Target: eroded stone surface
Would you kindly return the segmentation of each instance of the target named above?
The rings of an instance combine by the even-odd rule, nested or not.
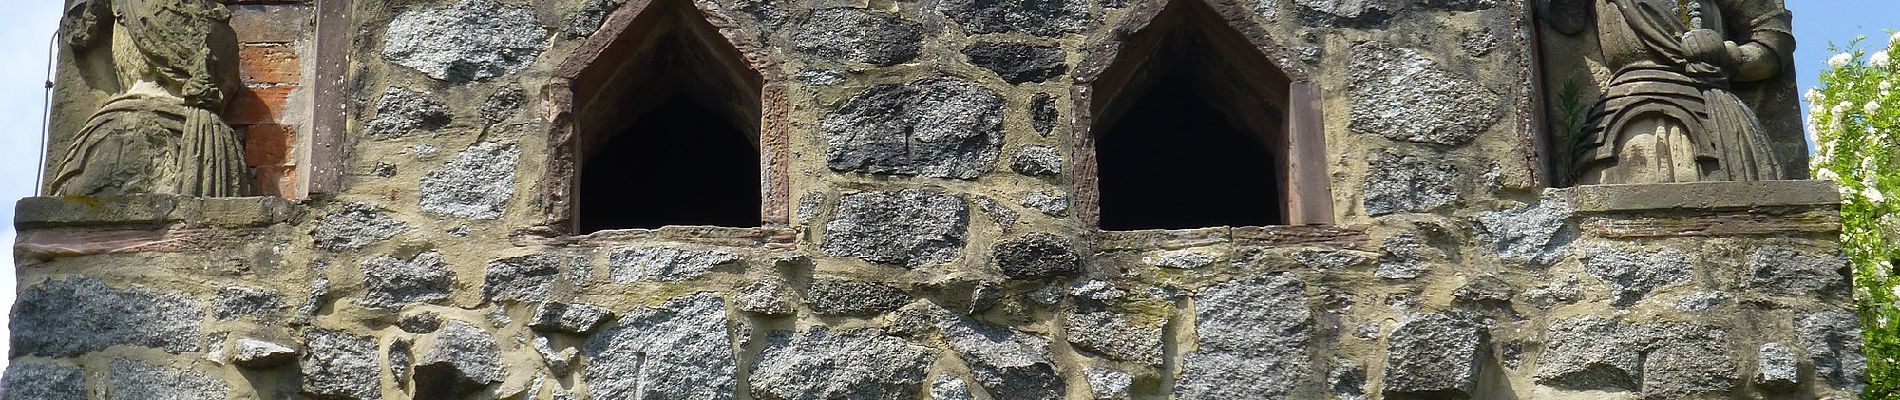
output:
[[[1310,362],[1305,348],[1313,338],[1313,314],[1305,301],[1305,285],[1290,274],[1276,274],[1263,277],[1224,283],[1207,288],[1195,297],[1195,331],[1200,339],[1199,349],[1184,355],[1182,374],[1176,385],[1176,395],[1188,399],[1282,398],[1290,395],[1295,384],[1309,377]]]
[[[1048,216],[1061,218],[1066,216],[1071,204],[1067,195],[1063,193],[1054,191],[1038,191],[1031,192],[1024,196],[1020,203],[1021,206],[1036,210]]]
[[[772,316],[782,316],[794,314],[794,305],[789,299],[792,291],[777,279],[764,279],[746,285],[738,289],[734,293],[733,303],[735,308],[743,311]]]
[[[5,394],[10,398],[41,400],[87,400],[87,389],[84,369],[37,362],[24,362],[15,360],[6,368],[4,379]]]
[[[1846,311],[1822,311],[1798,316],[1794,326],[1797,338],[1813,365],[1815,378],[1826,384],[1852,392],[1859,392],[1867,382],[1866,359],[1862,352],[1861,328],[1854,314]]]
[[[1574,211],[1569,202],[1560,196],[1546,196],[1537,203],[1500,211],[1487,212],[1477,217],[1476,224],[1484,232],[1483,238],[1502,259],[1548,265],[1561,259],[1578,233],[1576,227],[1567,223]]]
[[[361,203],[352,203],[339,212],[327,215],[317,220],[316,228],[311,232],[318,249],[336,251],[360,249],[389,239],[409,229],[407,224],[393,218],[373,204]]]
[[[380,256],[366,261],[360,266],[365,280],[364,297],[357,302],[366,307],[386,309],[395,309],[407,304],[433,302],[447,298],[455,280],[453,272],[448,271],[441,254],[434,251],[426,251],[406,260],[388,256]]]
[[[1654,342],[1644,357],[1642,365],[1642,392],[1646,398],[1688,398],[1695,396],[1725,393],[1736,386],[1740,378],[1727,335],[1723,330],[1706,326],[1679,324],[1664,324],[1651,327],[1649,335]]]
[[[964,245],[969,216],[967,206],[961,197],[934,190],[920,189],[907,189],[894,192],[869,192],[846,195],[841,198],[831,220],[827,223],[823,248],[828,255],[855,257],[869,261],[913,267],[953,260]]]
[[[1587,251],[1582,260],[1585,271],[1598,278],[1608,285],[1615,296],[1614,304],[1618,306],[1629,306],[1648,296],[1652,291],[1686,282],[1693,272],[1694,266],[1686,254],[1678,250],[1668,249],[1657,251],[1629,251],[1605,248]]]
[[[1049,352],[1049,340],[1040,336],[1016,331],[965,317],[956,316],[942,319],[939,326],[949,347],[958,352],[969,366],[977,383],[993,393],[1002,394],[1011,399],[1050,400],[1063,398],[1066,391],[1063,380],[1057,373]]]
[[[1796,387],[1799,383],[1799,361],[1794,350],[1788,346],[1773,342],[1762,344],[1758,352],[1755,384],[1776,390],[1787,390]]]
[[[178,400],[225,400],[231,388],[227,383],[197,371],[177,369],[121,358],[112,361],[110,367],[110,386],[108,400],[144,400],[155,399]],[[10,398],[18,398],[12,393],[8,393]]]
[[[730,399],[736,384],[736,364],[723,299],[714,294],[700,293],[670,300],[660,307],[634,310],[621,317],[616,324],[591,338],[582,352],[590,358],[585,373],[592,397],[604,399],[653,398]]]
[[[528,326],[539,331],[575,333],[584,333],[590,331],[602,322],[612,317],[612,312],[605,308],[587,304],[577,303],[548,302],[538,306]]]
[[[1174,307],[1172,296],[1156,288],[1125,288],[1106,281],[1088,281],[1079,284],[1071,291],[1075,299],[1064,318],[1064,328],[1069,342],[1078,349],[1098,353],[1110,359],[1160,366],[1163,361],[1164,330],[1171,318]]]
[[[432,95],[404,87],[390,87],[384,91],[376,106],[376,118],[370,121],[371,134],[377,136],[400,136],[437,130],[449,125],[453,120],[452,111],[439,99]]]
[[[937,400],[974,400],[974,396],[970,392],[967,382],[960,378],[947,374],[939,376],[932,384],[930,388],[930,392],[933,398]]]
[[[321,398],[334,398],[360,400],[381,400],[380,379],[381,368],[378,359],[377,342],[372,338],[326,329],[313,329],[306,334],[304,347],[305,351],[299,363],[302,380],[302,392]]]
[[[1111,369],[1091,366],[1085,369],[1085,378],[1089,383],[1094,398],[1098,400],[1126,400],[1131,399],[1131,388],[1134,379],[1129,374]]]
[[[1043,82],[1067,72],[1066,53],[1059,47],[1007,42],[979,42],[963,49],[962,54],[974,65],[992,71],[1009,83],[1018,84],[1032,82]]]
[[[1055,148],[1044,146],[1025,146],[1017,151],[1012,157],[1010,165],[1012,170],[1024,175],[1035,176],[1050,176],[1060,174],[1062,170],[1062,156]]]
[[[1578,317],[1555,321],[1545,333],[1546,347],[1537,361],[1536,380],[1538,384],[1570,390],[1596,390],[1612,392],[1633,391],[1638,387],[1640,333],[1627,325],[1601,317]]]
[[[482,293],[486,301],[548,301],[550,288],[559,274],[559,260],[549,255],[536,254],[523,256],[504,258],[491,261],[487,264]]]
[[[1032,233],[1027,235],[998,243],[993,250],[993,260],[1004,275],[1013,279],[1038,279],[1064,277],[1078,275],[1082,270],[1080,258],[1070,244],[1062,238],[1046,233]]]
[[[1352,100],[1350,128],[1356,132],[1377,134],[1395,141],[1457,146],[1470,143],[1500,118],[1504,108],[1500,96],[1467,77],[1455,75],[1417,51],[1376,42],[1366,42],[1354,47],[1348,89]]]
[[[859,281],[820,279],[810,284],[806,297],[806,306],[819,315],[844,316],[871,316],[895,310],[911,302],[912,297],[900,289],[879,283]]]
[[[538,24],[530,8],[501,3],[491,0],[463,0],[446,7],[412,10],[398,15],[388,24],[382,55],[391,62],[417,70],[434,79],[455,83],[489,79],[514,73],[534,62],[546,47],[549,36],[546,29]]]
[[[1832,296],[1847,296],[1849,291],[1849,284],[1847,260],[1844,256],[1832,253],[1825,253],[1782,246],[1766,246],[1754,249],[1747,259],[1747,266],[1751,274],[1749,285],[1776,294],[1807,297]]]
[[[710,250],[687,249],[674,247],[648,246],[650,247],[616,247],[608,256],[608,266],[611,277],[615,282],[624,283],[647,281],[669,282],[693,279],[704,275],[714,268],[739,260],[739,255],[727,252]]]
[[[854,8],[826,8],[813,11],[801,21],[793,36],[793,50],[822,59],[865,63],[877,66],[891,66],[907,62],[918,57],[924,32],[921,24],[906,20],[894,13],[871,11]]]
[[[1459,197],[1454,188],[1460,172],[1451,164],[1434,161],[1416,156],[1383,152],[1376,155],[1370,162],[1373,171],[1366,179],[1364,205],[1366,213],[1374,216],[1403,212],[1426,212],[1458,201]]]
[[[935,354],[929,349],[873,330],[832,331],[819,327],[796,334],[784,331],[772,333],[754,365],[750,382],[755,393],[762,393],[768,398],[793,400],[848,399],[915,399]]]
[[[457,154],[455,158],[440,168],[425,174],[420,183],[420,208],[425,211],[448,216],[481,219],[499,219],[514,191],[516,167],[521,155],[520,149],[513,143],[480,142]]]
[[[249,368],[266,368],[284,364],[295,360],[298,354],[296,350],[284,345],[271,342],[245,338],[240,338],[234,344],[232,359],[234,364]]]
[[[415,381],[418,396],[427,398],[430,393],[449,396],[464,395],[483,386],[500,382],[503,377],[501,367],[499,346],[491,335],[479,328],[463,321],[449,321],[435,335],[433,344],[425,351],[420,354],[415,367]]]
[[[582,39],[596,32],[610,15],[623,4],[626,0],[590,0],[562,26],[561,33],[568,39]]]
[[[230,286],[219,289],[213,304],[213,315],[220,320],[231,320],[243,317],[269,317],[279,314],[287,308],[282,295],[274,291],[240,286]]]
[[[1415,235],[1407,233],[1389,238],[1382,244],[1386,254],[1381,256],[1375,272],[1375,276],[1388,279],[1407,279],[1418,278],[1425,269],[1425,262],[1428,252],[1428,248],[1422,239]]]
[[[940,77],[921,80],[901,85],[888,84],[873,86],[861,92],[823,118],[820,124],[827,146],[828,167],[834,170],[877,174],[916,175],[939,178],[971,179],[994,170],[1003,143],[1002,110],[1006,100],[994,90],[958,78]]]
[[[1032,128],[1042,136],[1047,137],[1052,131],[1059,116],[1055,98],[1047,93],[1038,93],[1032,97],[1030,108]]]
[[[146,347],[174,353],[202,351],[199,339],[202,330],[204,306],[180,295],[155,292],[142,287],[112,288],[93,277],[76,277],[68,279],[52,281],[21,291],[13,308],[10,325],[12,359],[23,356],[72,357],[118,345]]]
[[[1474,395],[1487,337],[1486,329],[1478,318],[1472,315],[1452,313],[1427,313],[1409,315],[1403,319],[1387,338],[1387,357],[1384,375],[1384,391],[1387,395],[1404,394]]]
[[[1082,0],[1055,0],[1047,1],[1025,0],[1003,0],[993,1],[971,0],[948,0],[939,4],[937,10],[971,33],[1021,32],[1037,36],[1053,37],[1068,33],[1075,33],[1086,29],[1093,19],[1089,12],[1089,2]]]

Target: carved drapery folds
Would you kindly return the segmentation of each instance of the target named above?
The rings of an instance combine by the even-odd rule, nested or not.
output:
[[[57,195],[111,195],[153,193],[219,197],[245,196],[249,179],[238,134],[217,115],[237,86],[236,67],[237,45],[229,24],[230,13],[222,4],[207,0],[83,0],[70,7],[62,27],[65,43],[80,57],[110,57],[112,77],[87,77],[96,86],[117,84],[116,88],[98,88],[112,93],[82,126],[51,178],[50,190]]]
[[[1572,143],[1570,169],[1577,184],[1592,184],[1770,180],[1787,179],[1785,166],[1795,161],[1778,152],[1756,106],[1737,94],[1736,86],[1783,88],[1759,83],[1785,78],[1794,47],[1789,13],[1775,0],[1544,0],[1542,22],[1563,35],[1581,35],[1594,28],[1595,41],[1600,47],[1602,68],[1612,74],[1600,86],[1601,96],[1582,122]]]

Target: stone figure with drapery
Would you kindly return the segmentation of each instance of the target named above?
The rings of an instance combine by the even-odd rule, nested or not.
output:
[[[1594,21],[1605,67],[1613,73],[1583,129],[1588,133],[1578,144],[1574,168],[1577,183],[1588,184],[1771,180],[1786,179],[1757,113],[1730,88],[1733,83],[1776,79],[1794,50],[1790,14],[1776,0],[1548,0],[1547,19],[1560,33],[1577,34]]]
[[[98,56],[98,52],[109,52],[113,76],[96,80],[118,86],[85,123],[52,174],[50,188],[55,195],[106,195],[156,193],[222,197],[245,195],[248,179],[239,136],[217,115],[236,88],[236,41],[229,25],[230,13],[223,5],[211,0],[82,0],[70,6],[62,28],[63,38],[76,54]]]

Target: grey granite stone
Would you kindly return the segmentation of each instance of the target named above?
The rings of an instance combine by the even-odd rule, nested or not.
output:
[[[87,400],[87,381],[84,369],[79,367],[69,367],[46,363],[15,360],[9,364],[5,371],[4,382],[0,384],[8,398],[38,400]]]
[[[1866,359],[1862,352],[1862,335],[1858,319],[1851,311],[1821,311],[1798,316],[1794,323],[1795,333],[1814,368],[1814,377],[1822,383],[1849,392],[1860,392],[1867,382]]]
[[[110,383],[105,400],[149,400],[153,399],[176,400],[225,400],[231,389],[228,383],[197,371],[176,369],[122,358],[112,360],[110,367]]]
[[[733,295],[733,305],[737,310],[771,316],[788,316],[794,313],[794,305],[790,299],[792,295],[791,290],[778,279],[763,279],[751,283],[737,289]]]
[[[214,299],[212,308],[213,314],[217,319],[226,321],[244,317],[270,317],[279,315],[288,308],[284,301],[283,296],[275,291],[239,286],[229,286],[220,289]]]
[[[548,332],[585,333],[590,331],[602,322],[612,318],[613,313],[605,308],[588,304],[580,303],[547,302],[538,306],[528,326],[537,331]]]
[[[1367,372],[1364,366],[1349,360],[1336,359],[1332,370],[1328,376],[1328,389],[1334,397],[1344,400],[1364,400],[1368,398],[1366,390],[1367,378]]]
[[[455,158],[440,168],[428,173],[422,178],[419,189],[420,207],[423,211],[448,216],[481,219],[496,219],[501,217],[514,193],[516,170],[521,154],[517,145],[491,142],[480,142],[457,154]]]
[[[484,101],[479,109],[479,115],[484,123],[492,125],[506,120],[519,112],[525,106],[529,104],[530,99],[528,94],[521,86],[512,84],[503,87],[490,94]]]
[[[629,283],[647,281],[671,282],[695,279],[708,273],[714,268],[740,260],[737,254],[722,251],[689,249],[659,246],[641,246],[639,247],[616,247],[608,256],[608,268],[613,281],[620,283]]]
[[[420,354],[416,362],[414,379],[417,398],[458,398],[476,392],[484,386],[500,382],[504,378],[500,358],[500,348],[492,336],[478,327],[462,321],[448,321],[434,336],[433,344]]]
[[[1774,342],[1769,342],[1762,345],[1758,351],[1755,384],[1759,387],[1780,391],[1784,391],[1796,388],[1800,382],[1799,361],[1795,352],[1791,347]]]
[[[491,302],[508,301],[548,301],[550,289],[560,272],[559,260],[548,254],[534,254],[524,256],[504,258],[490,261],[487,265],[482,292],[484,299]]]
[[[1806,250],[1783,246],[1762,246],[1754,249],[1747,259],[1747,267],[1751,273],[1749,286],[1769,293],[1807,298],[1820,297],[1847,297],[1850,293],[1849,268],[1846,257],[1836,252],[1824,252],[1817,250]]]
[[[831,220],[825,226],[826,230],[822,248],[827,255],[843,257],[855,257],[869,261],[913,267],[949,261],[955,258],[965,243],[969,217],[963,198],[936,190],[907,189],[893,192],[868,192],[846,195],[841,198]]]
[[[1035,145],[1020,148],[1012,157],[1010,166],[1012,170],[1020,174],[1032,176],[1051,176],[1060,174],[1063,170],[1062,155],[1054,148],[1046,146]]]
[[[1500,211],[1486,212],[1476,218],[1475,224],[1482,233],[1481,237],[1502,259],[1544,265],[1553,264],[1563,257],[1578,234],[1577,228],[1568,222],[1575,211],[1563,196],[1547,195],[1537,203]]]
[[[1055,98],[1047,93],[1038,93],[1032,97],[1030,108],[1032,128],[1042,136],[1046,137],[1050,135],[1059,117],[1059,113]]]
[[[939,178],[972,179],[994,170],[1003,142],[1002,111],[1007,100],[992,89],[954,77],[939,77],[924,79],[901,85],[891,84],[876,85],[862,91],[822,118],[820,126],[826,144],[827,166],[832,170],[875,174],[912,175]]]
[[[381,399],[380,373],[382,369],[377,359],[378,346],[374,338],[325,329],[313,329],[306,334],[303,354],[298,364],[301,372],[302,392],[315,397],[329,399],[374,400]]]
[[[1385,254],[1381,256],[1375,272],[1375,276],[1388,279],[1409,279],[1418,278],[1425,269],[1425,260],[1430,252],[1429,248],[1422,239],[1415,235],[1407,233],[1388,238],[1384,242],[1383,247]]]
[[[1456,75],[1417,51],[1377,42],[1366,42],[1354,46],[1348,88],[1351,104],[1350,129],[1355,132],[1377,134],[1390,140],[1451,146],[1460,146],[1470,143],[1497,121],[1505,109],[1500,96],[1468,77]]]
[[[992,71],[1009,83],[1018,84],[1033,82],[1043,82],[1062,75],[1067,72],[1066,53],[1060,47],[1008,42],[978,42],[963,49],[962,54],[974,65]]]
[[[562,36],[568,39],[581,39],[592,35],[597,31],[611,14],[624,4],[626,0],[589,0],[584,3],[580,10],[567,20],[561,30]]]
[[[1306,302],[1306,291],[1302,282],[1291,274],[1274,274],[1257,278],[1228,282],[1203,289],[1195,298],[1195,333],[1200,339],[1198,349],[1184,355],[1181,374],[1175,388],[1176,396],[1186,399],[1286,398],[1298,383],[1309,378],[1311,366],[1306,348],[1314,338],[1313,314]]]
[[[336,251],[360,249],[389,239],[410,229],[407,224],[393,218],[376,206],[368,203],[351,203],[342,210],[325,216],[316,221],[316,228],[311,232],[318,249]]]
[[[1099,400],[1132,400],[1131,389],[1134,379],[1127,373],[1113,369],[1094,366],[1087,366],[1084,375],[1090,386],[1094,399]]]
[[[1038,191],[1031,192],[1024,196],[1020,203],[1021,206],[1036,210],[1046,215],[1059,218],[1066,217],[1071,206],[1071,202],[1066,194],[1054,191]]]
[[[112,288],[93,277],[74,277],[27,287],[19,293],[10,319],[11,357],[36,356],[60,358],[73,357],[119,345],[153,348],[173,353],[203,351],[200,342],[205,308],[197,302],[177,294],[163,293],[140,287]]]
[[[1000,399],[1049,400],[1064,398],[1066,391],[1064,382],[1056,369],[1049,350],[1050,341],[1040,336],[1021,332],[960,316],[951,316],[941,319],[939,326],[949,347],[959,353],[971,369],[975,381]]]
[[[1601,317],[1588,316],[1562,319],[1551,324],[1545,335],[1545,348],[1538,359],[1535,379],[1538,384],[1568,390],[1594,390],[1610,392],[1634,391],[1638,388],[1639,358],[1643,341],[1636,329],[1621,323]]]
[[[453,83],[461,83],[504,76],[516,72],[533,63],[546,48],[550,37],[546,29],[538,24],[530,7],[507,4],[489,0],[462,0],[446,7],[416,9],[399,14],[389,23],[381,53],[390,62],[415,69],[432,78]]]
[[[1642,376],[1642,393],[1647,398],[1687,398],[1726,394],[1738,385],[1740,378],[1726,332],[1713,327],[1681,324],[1659,324],[1648,326],[1652,343],[1649,351],[1644,354]]]
[[[961,378],[956,377],[948,374],[940,375],[931,385],[929,390],[932,397],[936,400],[974,400],[974,396],[970,392],[967,382]]]
[[[1000,202],[988,197],[979,196],[973,198],[979,209],[991,218],[993,222],[1006,231],[1015,225],[1020,219],[1020,214]]]
[[[1046,1],[1024,0],[947,0],[937,4],[937,10],[973,34],[1009,32],[1019,32],[1037,36],[1055,37],[1070,33],[1078,33],[1086,29],[1095,19],[1090,12],[1090,2],[1082,0],[1054,0]]]
[[[1082,274],[1081,260],[1069,242],[1055,235],[1038,232],[1003,241],[995,245],[992,255],[999,270],[1006,276],[1012,279],[1026,280],[1069,277]]]
[[[807,307],[819,315],[868,317],[896,310],[911,302],[912,297],[900,289],[879,283],[859,281],[826,279],[818,279],[810,284],[805,297]]]
[[[447,299],[455,280],[453,272],[448,271],[441,254],[435,251],[426,251],[406,260],[388,256],[380,256],[363,262],[361,269],[365,279],[364,297],[357,302],[366,307],[384,309],[395,309],[408,304],[434,302]]]
[[[1475,396],[1485,349],[1488,345],[1487,330],[1482,321],[1474,315],[1458,313],[1423,313],[1407,315],[1387,337],[1387,358],[1384,370],[1383,392],[1389,397],[1427,394],[1452,397]]]
[[[764,398],[792,400],[848,399],[918,399],[919,389],[935,356],[930,348],[922,346],[872,330],[832,331],[822,327],[814,327],[807,331],[796,333],[781,331],[772,333],[753,366],[750,382],[756,396],[762,394]]]
[[[420,334],[425,333],[431,333],[441,328],[442,321],[439,315],[433,312],[418,312],[404,315],[397,321],[397,327],[404,332]]]
[[[1077,349],[1097,353],[1109,359],[1132,362],[1158,367],[1163,364],[1164,351],[1163,347],[1164,331],[1173,315],[1174,303],[1172,296],[1160,290],[1144,290],[1134,287],[1124,288],[1107,281],[1092,280],[1077,284],[1071,291],[1074,301],[1065,309],[1064,328],[1068,341]]]
[[[433,95],[404,87],[392,87],[386,89],[378,101],[376,108],[376,117],[369,122],[370,135],[380,137],[391,137],[430,132],[447,127],[453,120],[452,111],[439,99]]]
[[[1687,282],[1693,272],[1694,266],[1688,255],[1678,250],[1668,249],[1653,252],[1643,251],[1630,251],[1607,248],[1587,250],[1582,260],[1585,271],[1603,281],[1615,296],[1614,306],[1625,307],[1632,305],[1643,299],[1656,290]]]
[[[877,66],[891,66],[911,61],[919,55],[924,34],[922,24],[906,20],[897,14],[853,8],[825,8],[812,11],[801,20],[792,37],[793,50],[819,59],[865,63]]]
[[[700,293],[671,300],[659,307],[634,310],[621,317],[616,324],[591,338],[582,352],[589,358],[584,374],[593,398],[602,399],[656,398],[730,399],[736,386],[736,362],[723,299],[714,294]]]
[[[1416,156],[1382,152],[1372,158],[1370,164],[1372,171],[1366,179],[1364,203],[1365,211],[1373,216],[1405,212],[1427,212],[1459,201],[1459,196],[1454,189],[1461,173],[1453,165]]]
[[[296,350],[281,344],[265,341],[246,338],[240,338],[234,344],[232,362],[239,366],[249,368],[268,368],[286,364],[295,361],[299,353]]]
[[[1201,250],[1175,250],[1155,253],[1144,257],[1143,262],[1162,268],[1186,270],[1190,269],[1198,269],[1210,266],[1221,260],[1221,255]]]

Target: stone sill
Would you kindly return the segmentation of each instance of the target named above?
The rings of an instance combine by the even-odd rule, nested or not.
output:
[[[765,227],[667,226],[651,229],[629,229],[605,230],[583,235],[559,235],[544,227],[517,231],[511,237],[515,244],[601,246],[650,241],[670,241],[714,246],[766,248],[771,249],[790,249],[794,247],[799,231],[791,228]]]
[[[148,226],[181,223],[191,226],[262,226],[291,220],[300,209],[293,202],[277,197],[208,198],[173,195],[148,194],[103,197],[85,196],[29,197],[16,202],[15,229],[22,230],[48,228],[106,226]]]
[[[1576,211],[1580,213],[1618,213],[1665,210],[1710,211],[1741,210],[1768,208],[1835,208],[1841,203],[1834,181],[1801,180],[1792,181],[1708,182],[1649,184],[1589,185],[1559,190],[1568,191]]]
[[[1095,250],[1145,250],[1159,248],[1183,248],[1228,243],[1242,243],[1271,246],[1315,245],[1343,247],[1353,247],[1368,241],[1364,228],[1330,225],[1283,225],[1275,226],[1219,227],[1182,229],[1167,229],[1124,231],[1097,231],[1095,245]]]

